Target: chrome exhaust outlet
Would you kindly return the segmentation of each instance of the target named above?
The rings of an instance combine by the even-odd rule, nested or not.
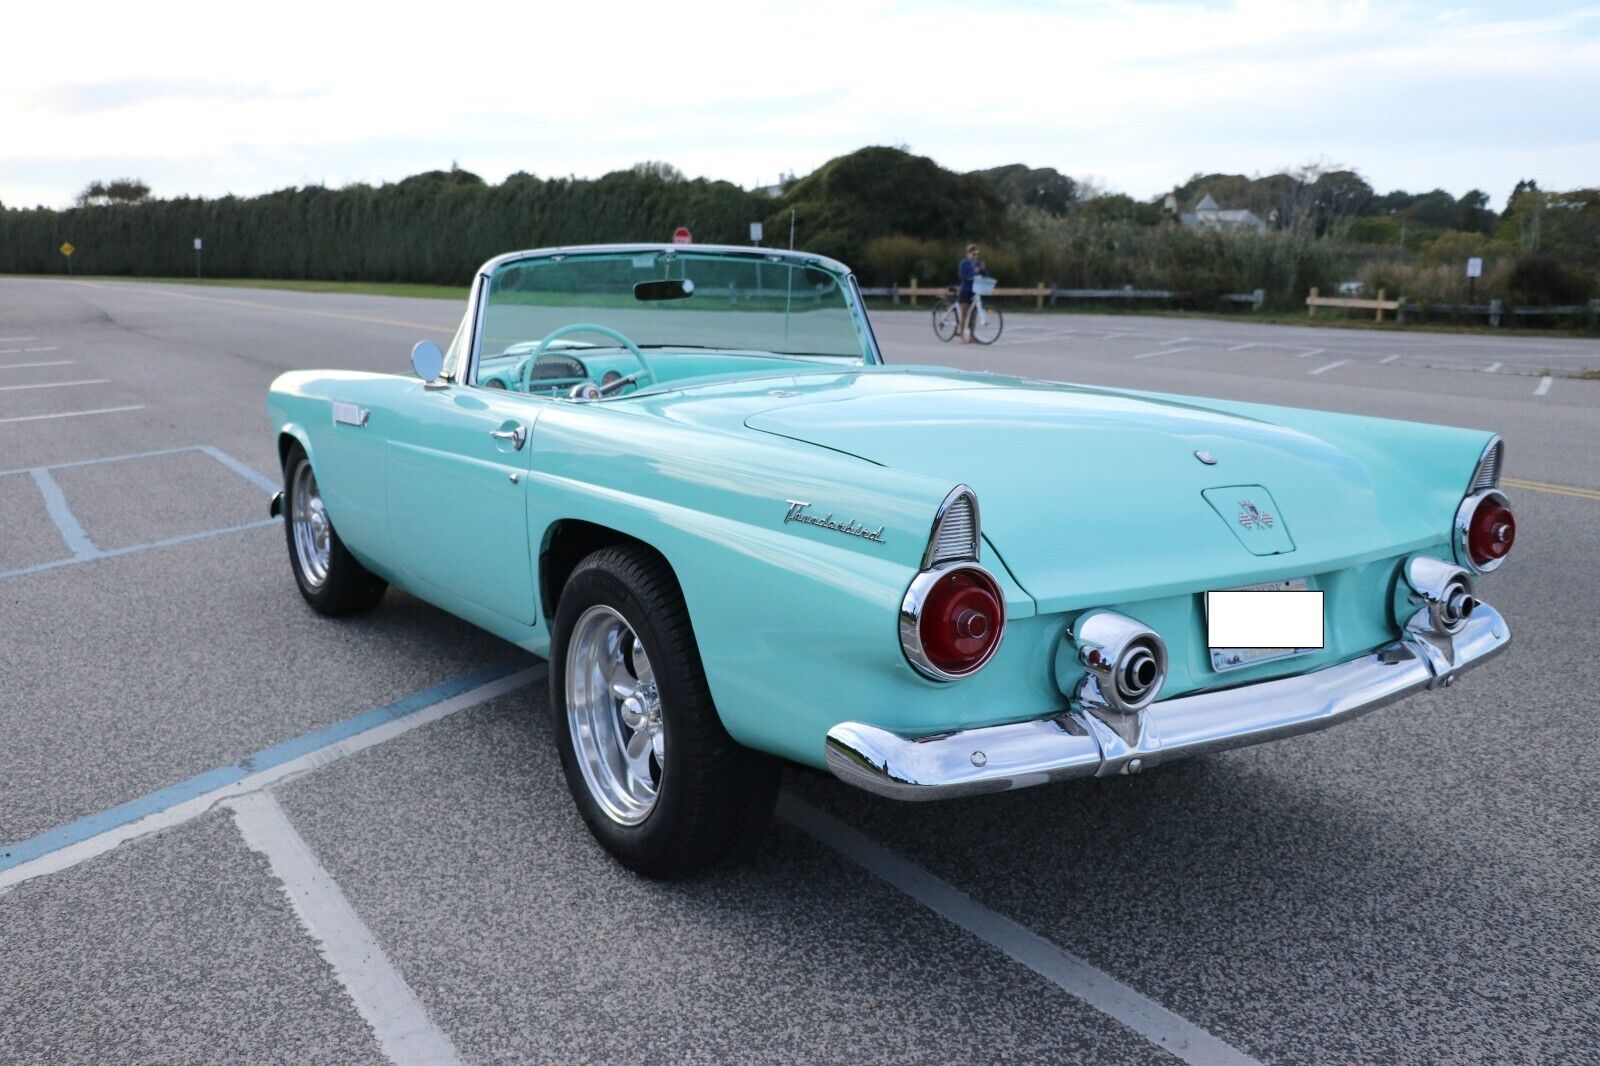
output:
[[[1412,591],[1408,599],[1409,606],[1419,606],[1423,609],[1409,618],[1400,618],[1403,626],[1414,628],[1417,621],[1424,619],[1428,628],[1437,634],[1452,635],[1459,633],[1479,603],[1471,574],[1463,567],[1424,556],[1414,556],[1406,562],[1404,576]]]
[[[1069,636],[1076,646],[1078,660],[1087,673],[1077,695],[1085,708],[1107,710],[1118,715],[1134,715],[1150,705],[1158,695],[1167,675],[1168,657],[1164,641],[1156,632],[1134,619],[1109,611],[1091,611],[1078,619]]]

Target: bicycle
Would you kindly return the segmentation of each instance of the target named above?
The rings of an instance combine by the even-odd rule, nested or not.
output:
[[[973,279],[973,299],[968,324],[973,337],[980,344],[990,345],[999,338],[1003,330],[1003,314],[998,307],[985,307],[982,297],[994,292],[997,282],[992,278],[980,276]],[[956,298],[957,286],[949,286],[949,295],[939,300],[933,311],[933,326],[936,336],[942,341],[948,342],[955,336],[959,319],[959,303]]]

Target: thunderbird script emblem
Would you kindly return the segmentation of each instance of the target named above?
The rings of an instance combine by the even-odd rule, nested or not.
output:
[[[1249,498],[1238,501],[1241,511],[1238,517],[1239,524],[1246,529],[1257,529],[1272,528],[1276,520],[1274,515],[1270,512],[1261,510]]]
[[[823,517],[809,512],[810,502],[791,500],[786,501],[788,508],[784,522],[799,522],[831,530],[848,535],[879,543],[883,542],[884,525],[873,530],[852,519],[842,523],[835,520],[832,512]]]

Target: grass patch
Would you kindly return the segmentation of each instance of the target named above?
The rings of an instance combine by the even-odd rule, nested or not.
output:
[[[101,282],[142,282],[228,288],[250,288],[329,293],[465,300],[470,287],[393,282],[333,281],[281,279],[101,276],[69,276],[65,279]],[[64,275],[33,275],[60,280]]]

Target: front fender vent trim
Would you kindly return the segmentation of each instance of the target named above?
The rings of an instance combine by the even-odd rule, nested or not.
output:
[[[959,485],[949,494],[941,505],[935,519],[923,563],[923,570],[951,561],[978,560],[978,540],[981,534],[977,498],[972,489],[965,485]]]

